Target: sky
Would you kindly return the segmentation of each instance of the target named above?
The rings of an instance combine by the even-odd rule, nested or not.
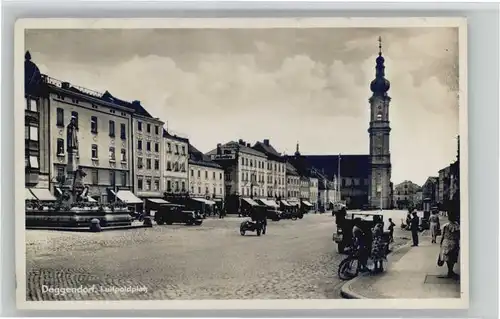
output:
[[[170,131],[187,136],[195,147],[205,152],[212,150],[219,143],[242,139],[252,144],[267,138],[280,153],[292,154],[299,142],[301,154],[369,154],[369,85],[375,75],[375,59],[378,54],[378,37],[382,36],[382,51],[385,58],[386,78],[391,82],[389,115],[391,128],[390,147],[392,166],[392,181],[396,184],[408,179],[422,186],[428,176],[437,176],[439,170],[450,164],[456,157],[458,126],[458,28],[335,28],[277,29],[145,29],[27,30],[25,46],[42,72],[54,78],[79,86],[102,92],[107,90],[116,97],[126,100],[139,100],[153,116],[161,118]]]

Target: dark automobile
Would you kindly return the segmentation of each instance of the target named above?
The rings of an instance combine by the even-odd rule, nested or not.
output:
[[[379,222],[383,223],[383,215],[376,213],[371,213],[359,211],[357,212],[347,213],[343,219],[337,225],[337,230],[333,234],[332,240],[337,244],[339,254],[340,253],[344,253],[345,249],[352,246],[352,230],[354,226],[354,220],[359,217],[362,221],[361,227],[363,231],[368,237],[368,247],[371,251],[371,229]]]
[[[155,215],[155,220],[158,225],[163,225],[164,223],[168,225],[175,223],[183,223],[187,225],[201,225],[203,221],[202,216],[197,212],[193,210],[185,210],[185,206],[176,204],[163,204],[160,208]]]
[[[281,219],[289,219],[296,220],[298,217],[298,219],[302,219],[304,215],[303,212],[297,211],[286,210],[281,213]]]
[[[269,208],[271,209],[267,209],[267,218],[272,220],[273,221],[279,221],[281,218],[282,212],[276,209],[275,209]]]
[[[240,225],[240,232],[241,236],[245,236],[246,231],[252,231],[252,232],[256,231],[258,237],[262,234],[264,235],[266,232],[266,226],[264,222],[262,221],[257,221],[245,220],[247,221],[243,221]]]

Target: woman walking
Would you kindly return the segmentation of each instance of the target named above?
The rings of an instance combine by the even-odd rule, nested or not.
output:
[[[439,217],[436,211],[433,211],[432,214],[429,219],[430,225],[431,235],[431,239],[432,237],[431,243],[437,243],[437,240],[438,232],[440,228],[440,224]]]
[[[374,263],[374,273],[383,272],[383,262],[386,258],[386,242],[385,244],[382,237],[383,235],[383,225],[378,222],[372,230],[372,236],[373,236],[371,256]]]
[[[441,249],[439,259],[440,263],[447,263],[448,272],[447,276],[450,278],[455,277],[456,275],[453,270],[455,264],[458,260],[459,254],[460,230],[460,226],[457,221],[454,214],[449,213],[448,216],[449,222],[443,227],[441,243],[440,244]]]

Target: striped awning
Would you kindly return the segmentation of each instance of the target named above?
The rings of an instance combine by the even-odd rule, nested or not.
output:
[[[309,207],[313,207],[313,203],[312,205],[310,202],[303,200],[302,203],[307,206]]]
[[[130,191],[126,190],[121,190],[116,193],[116,197],[123,202],[127,204],[141,204],[144,202],[136,196]]]
[[[42,201],[56,201],[56,199],[51,193],[49,190],[50,189],[35,188],[31,188],[30,190],[34,197],[39,200]]]
[[[249,204],[249,205],[254,206],[258,206],[259,204],[252,199],[250,198],[242,198],[242,200],[243,200]]]

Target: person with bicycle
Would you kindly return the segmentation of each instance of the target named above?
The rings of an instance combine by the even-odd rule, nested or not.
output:
[[[353,248],[358,251],[358,262],[359,260],[358,267],[360,272],[364,272],[369,271],[367,266],[368,258],[368,248],[367,237],[365,233],[362,228],[362,222],[361,218],[354,218],[354,226],[352,231],[353,239]]]

